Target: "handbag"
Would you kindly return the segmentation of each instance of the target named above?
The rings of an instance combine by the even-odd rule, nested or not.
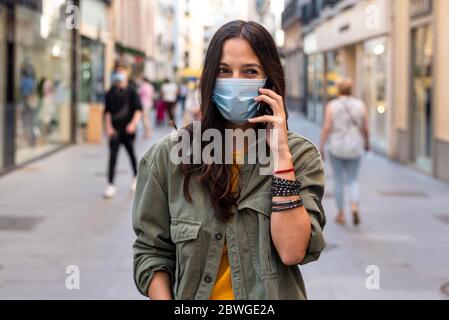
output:
[[[369,138],[365,136],[365,132],[364,131],[353,116],[346,102],[342,101],[341,101],[344,110],[348,116],[353,126],[355,126],[359,131],[364,140],[364,145],[365,151],[370,151],[371,148],[370,147]]]

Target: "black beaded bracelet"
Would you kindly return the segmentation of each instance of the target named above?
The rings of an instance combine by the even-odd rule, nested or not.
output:
[[[293,181],[279,178],[280,177],[273,176],[272,179],[272,184],[273,186],[286,187],[299,187],[299,189],[302,185],[300,181],[298,180]]]
[[[272,188],[271,192],[273,197],[280,197],[293,196],[300,195],[300,188],[288,188],[276,187],[272,187]]]

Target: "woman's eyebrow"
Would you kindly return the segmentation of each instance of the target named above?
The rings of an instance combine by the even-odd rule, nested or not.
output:
[[[259,65],[255,63],[251,63],[249,64],[243,64],[242,67],[257,67],[261,69],[263,68]]]
[[[257,67],[261,69],[262,69],[262,67],[256,63],[250,63],[246,64],[242,64],[241,67]],[[221,62],[220,65],[228,67],[230,67],[230,65],[224,62]]]

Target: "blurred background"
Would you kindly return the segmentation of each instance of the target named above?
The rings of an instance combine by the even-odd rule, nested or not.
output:
[[[363,100],[368,110],[373,152],[364,159],[361,182],[363,224],[358,228],[337,226],[334,222],[335,212],[332,173],[326,161],[327,179],[325,205],[328,216],[326,235],[328,246],[319,261],[302,268],[310,299],[449,299],[449,110],[447,106],[449,99],[449,36],[449,0],[108,0],[0,0],[0,299],[139,299],[132,279],[132,244],[134,236],[131,226],[132,195],[127,188],[132,176],[125,153],[120,154],[117,175],[118,194],[113,200],[102,199],[102,191],[106,184],[107,146],[102,119],[105,93],[110,87],[114,63],[119,60],[128,62],[131,79],[146,77],[153,87],[155,102],[164,79],[170,79],[187,90],[199,77],[209,41],[220,25],[235,19],[252,20],[263,24],[272,35],[279,49],[287,81],[286,104],[290,112],[290,128],[318,144],[326,103],[337,96],[337,82],[344,78],[354,79],[354,96]],[[160,123],[156,108],[150,109],[151,136],[144,136],[143,124],[139,128],[136,149],[140,157],[157,139],[173,131],[164,118]],[[180,93],[176,110],[177,124],[186,123],[185,95]],[[79,276],[79,289],[67,285],[67,278]]]

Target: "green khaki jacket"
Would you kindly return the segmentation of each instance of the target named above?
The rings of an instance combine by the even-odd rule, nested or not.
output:
[[[219,267],[225,240],[227,244],[235,300],[306,299],[306,292],[303,280],[298,266],[287,266],[283,264],[270,237],[271,197],[271,176],[259,175],[259,164],[241,164],[240,182],[242,189],[235,216],[227,222],[220,222],[214,215],[207,191],[193,178],[190,182],[190,190],[194,203],[186,202],[183,192],[183,178],[179,166],[170,162],[170,149],[178,142],[172,141],[168,135],[156,143],[146,152],[139,165],[137,188],[133,205],[133,227],[137,237],[133,246],[134,260],[134,280],[137,287],[143,295],[147,295],[149,284],[156,271],[165,271],[170,275],[173,295],[174,299],[193,299],[206,300],[210,297]],[[299,135],[289,132],[289,146],[292,154],[297,177],[302,183],[301,195],[312,222],[311,237],[306,255],[301,265],[317,260],[326,244],[323,235],[323,229],[326,223],[325,213],[321,203],[324,192],[325,179],[322,158],[314,145]]]

